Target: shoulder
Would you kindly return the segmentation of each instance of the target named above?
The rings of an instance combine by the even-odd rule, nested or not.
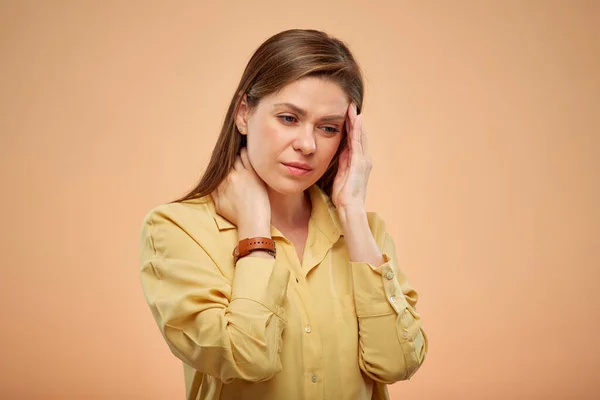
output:
[[[214,225],[214,219],[209,206],[210,196],[206,196],[201,198],[179,202],[163,204],[156,206],[148,212],[143,219],[143,225],[154,225],[164,223],[176,224],[182,227],[200,222],[208,222],[212,220]]]
[[[174,242],[186,241],[185,239],[191,239],[197,242],[200,238],[218,235],[218,231],[214,216],[214,206],[211,207],[212,203],[209,195],[204,197],[185,201],[158,205],[152,209],[144,216],[140,233],[142,242],[151,243],[155,251],[159,248],[163,248],[166,243],[173,245]]]

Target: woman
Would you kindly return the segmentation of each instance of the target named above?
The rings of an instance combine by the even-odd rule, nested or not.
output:
[[[415,305],[418,297],[397,265],[394,244],[378,214],[365,211],[366,186],[371,166],[360,110],[363,99],[363,83],[359,67],[344,43],[315,30],[288,30],[275,35],[260,46],[250,60],[232,100],[207,170],[197,187],[181,199],[154,209],[145,217],[141,239],[142,282],[145,296],[161,331],[173,354],[184,362],[187,399],[388,399],[386,384],[410,378],[422,363],[428,346]]]

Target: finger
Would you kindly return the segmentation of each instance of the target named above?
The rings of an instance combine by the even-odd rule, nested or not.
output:
[[[342,172],[346,170],[344,169],[347,169],[349,165],[349,155],[350,153],[348,148],[346,147],[340,154],[338,162],[338,169]]]
[[[361,135],[360,134],[360,139],[362,150],[363,155],[368,155],[368,136],[364,128],[363,124],[362,115],[361,115],[359,128]]]
[[[346,138],[348,145],[349,149],[352,150],[352,139],[354,126],[355,116],[356,118],[355,108],[353,103],[351,103],[348,108],[347,112],[346,121]]]
[[[361,140],[361,132],[360,132],[362,124],[361,123],[362,116],[360,115],[354,119],[353,124],[351,143],[352,145],[352,152],[356,154],[363,154],[363,150]]]

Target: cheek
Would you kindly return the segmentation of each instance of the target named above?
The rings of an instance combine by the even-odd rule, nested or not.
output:
[[[265,121],[257,120],[252,123],[249,127],[249,131],[247,139],[248,152],[251,164],[257,170],[262,170],[268,168],[267,164],[272,157],[273,149],[279,142],[277,138],[281,133],[277,131],[277,127]]]
[[[255,124],[254,130],[251,133],[252,137],[249,139],[255,149],[255,152],[265,155],[281,151],[282,147],[286,146],[286,133],[277,122],[267,121]]]
[[[249,122],[249,140],[253,142],[259,142],[261,146],[265,144],[270,141],[275,140],[281,133],[277,121],[262,115],[258,115]]]
[[[343,142],[342,143],[341,136],[340,137],[340,138],[336,140],[332,140],[330,144],[329,143],[328,154],[328,158],[330,162],[332,158],[333,158],[338,150],[342,150],[339,148],[341,147]]]

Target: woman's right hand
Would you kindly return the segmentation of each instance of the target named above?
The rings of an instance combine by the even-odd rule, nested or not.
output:
[[[244,225],[262,225],[263,221],[269,228],[271,212],[270,204],[265,182],[260,178],[254,169],[249,160],[246,147],[242,147],[240,153],[236,158],[233,168],[227,177],[211,194],[217,213],[221,215],[237,226]]]

